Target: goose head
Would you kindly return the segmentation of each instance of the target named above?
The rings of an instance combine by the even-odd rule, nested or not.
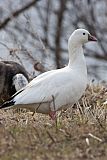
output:
[[[91,41],[97,41],[96,37],[92,36],[87,30],[83,29],[78,29],[74,31],[71,35],[69,39],[69,43],[71,43],[75,45],[79,45],[77,44],[82,45],[83,45],[83,44],[88,42]]]

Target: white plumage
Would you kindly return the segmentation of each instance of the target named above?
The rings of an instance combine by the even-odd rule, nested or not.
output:
[[[13,84],[11,84],[15,87],[16,91],[18,91],[24,87],[28,84],[28,80],[27,79],[24,75],[19,73],[20,74],[15,74],[17,75],[13,76],[12,82],[13,80]]]
[[[22,107],[29,108],[34,111],[42,113],[48,113],[56,111],[62,108],[66,108],[77,102],[85,91],[87,83],[87,70],[84,56],[82,47],[84,43],[88,42],[89,40],[94,41],[96,41],[96,38],[90,35],[90,34],[87,30],[81,29],[76,29],[72,34],[69,39],[68,43],[69,61],[68,66],[61,69],[54,70],[46,72],[40,75],[34,79],[21,91],[12,97],[14,98],[9,102],[5,102],[0,108],[4,108],[14,104],[14,106],[18,107]]]

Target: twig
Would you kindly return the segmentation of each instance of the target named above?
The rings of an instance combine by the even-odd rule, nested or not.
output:
[[[32,31],[31,30],[30,34],[34,36],[32,37],[37,37],[42,47],[42,50],[45,51],[44,53],[46,54],[46,48],[41,38],[38,33],[39,32],[34,31],[34,27],[33,29],[32,25],[28,26],[30,27]],[[27,20],[29,23],[30,25],[31,23],[30,17],[28,21],[28,18]],[[25,30],[29,33],[29,29],[27,29]],[[25,17],[26,19],[26,16]]]
[[[101,142],[102,142],[102,138],[101,140],[100,138],[93,135],[94,134],[89,133],[88,135],[93,138]]]
[[[53,137],[48,130],[46,131],[49,137],[52,141],[54,143],[56,143],[56,141]]]
[[[89,146],[90,145],[89,138],[84,139],[86,140],[86,144]]]
[[[0,44],[4,46],[6,49],[10,50],[10,49],[7,45],[2,42],[0,42]]]
[[[11,16],[7,17],[1,24],[0,22],[0,29],[4,28],[3,29],[7,26],[7,25],[13,18],[18,16],[26,10],[33,6],[38,0],[32,0],[32,1],[26,4],[26,5],[12,13]]]

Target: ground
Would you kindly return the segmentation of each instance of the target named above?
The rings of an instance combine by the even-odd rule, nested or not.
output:
[[[107,106],[103,104],[103,103],[107,97],[107,92],[106,87],[102,86],[96,86],[90,85],[92,86],[88,86],[86,92],[78,103],[66,111],[58,112],[57,119],[56,121],[52,121],[48,116],[40,114],[35,113],[33,117],[31,112],[24,110],[18,110],[14,109],[6,110],[0,110],[0,160],[107,160]]]

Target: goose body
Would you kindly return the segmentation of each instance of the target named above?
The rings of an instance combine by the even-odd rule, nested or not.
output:
[[[61,69],[53,70],[44,73],[35,78],[24,88],[18,92],[8,101],[4,103],[1,107],[1,108],[14,107],[22,107],[30,109],[37,112],[44,113],[48,113],[56,111],[70,106],[77,102],[83,94],[86,88],[87,82],[87,71],[84,54],[83,53],[83,47],[82,49],[83,44],[89,41],[89,40],[96,41],[96,38],[90,35],[90,33],[86,30],[82,29],[78,29],[73,32],[68,41],[69,62],[67,66]]]

